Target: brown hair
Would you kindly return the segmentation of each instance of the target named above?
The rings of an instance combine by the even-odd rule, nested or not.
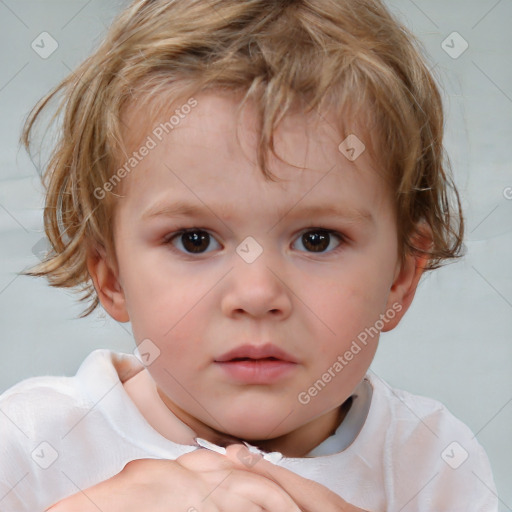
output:
[[[443,110],[440,92],[425,63],[420,42],[377,0],[172,0],[137,0],[124,10],[113,23],[98,49],[34,106],[25,124],[21,140],[29,151],[33,124],[52,99],[63,93],[52,122],[64,111],[57,142],[42,177],[47,192],[44,213],[45,232],[53,248],[45,260],[24,274],[47,277],[53,287],[80,287],[85,293],[80,301],[93,300],[82,316],[88,315],[100,304],[86,266],[87,253],[94,243],[104,248],[112,264],[116,264],[112,225],[116,194],[110,193],[99,199],[96,193],[113,175],[126,150],[123,144],[122,116],[129,104],[149,105],[148,119],[158,111],[159,92],[175,93],[174,99],[193,95],[212,88],[244,94],[243,101],[254,100],[260,119],[258,161],[265,178],[274,179],[266,164],[269,150],[274,154],[273,134],[279,121],[295,107],[307,112],[328,110],[337,113],[343,138],[349,134],[341,121],[348,112],[367,128],[368,148],[385,170],[395,195],[399,247],[402,260],[412,250],[429,256],[425,270],[437,269],[444,260],[459,257],[463,238],[463,220],[459,195],[447,171],[450,165],[443,146]],[[419,222],[425,223],[433,234],[429,250],[416,246]]]

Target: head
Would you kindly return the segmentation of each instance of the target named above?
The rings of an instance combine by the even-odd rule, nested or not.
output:
[[[33,124],[51,99],[61,92],[62,134],[44,174],[46,188],[45,229],[54,251],[29,275],[46,275],[52,285],[79,288],[90,303],[85,316],[100,304],[118,322],[131,322],[136,344],[150,343],[155,357],[148,368],[171,408],[182,417],[247,440],[281,437],[320,420],[344,402],[365,374],[373,358],[381,332],[394,329],[409,307],[422,274],[461,254],[463,225],[458,194],[449,176],[443,146],[443,117],[440,93],[423,60],[417,40],[377,1],[181,1],[135,1],[114,23],[99,49],[33,109],[22,138],[28,148]],[[226,375],[217,361],[225,353],[243,344],[262,345],[270,342],[293,356],[295,365],[273,382],[246,384]]]

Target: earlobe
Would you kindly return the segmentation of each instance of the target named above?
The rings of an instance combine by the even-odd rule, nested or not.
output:
[[[102,305],[112,318],[120,322],[129,322],[129,316],[126,307],[124,292],[119,282],[117,274],[109,263],[107,258],[105,249],[101,246],[90,250],[87,257],[87,267],[99,299]]]

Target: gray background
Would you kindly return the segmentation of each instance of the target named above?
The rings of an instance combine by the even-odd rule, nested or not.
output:
[[[431,66],[440,75],[446,110],[446,144],[465,209],[467,224],[467,257],[423,278],[412,306],[399,327],[383,336],[372,370],[395,387],[440,400],[475,433],[489,455],[499,493],[501,511],[512,510],[512,273],[511,269],[512,227],[512,195],[512,152],[512,65],[510,56],[512,1],[485,0],[427,1],[394,0],[388,4],[422,40]],[[0,324],[2,355],[0,359],[0,392],[24,378],[39,375],[73,375],[85,356],[98,347],[130,352],[135,348],[129,325],[116,323],[102,311],[85,320],[76,318],[81,310],[72,291],[49,288],[44,280],[15,275],[19,271],[38,262],[32,248],[42,239],[42,190],[36,168],[18,144],[22,121],[35,102],[87,56],[97,44],[113,17],[126,2],[98,0],[81,1],[69,0],[0,0],[0,283]],[[60,46],[48,59],[42,59],[30,46],[43,31],[49,32]],[[470,44],[468,50],[454,60],[441,46],[442,42],[455,30]]]

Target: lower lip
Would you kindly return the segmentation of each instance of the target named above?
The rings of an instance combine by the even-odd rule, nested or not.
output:
[[[236,361],[216,362],[217,365],[220,366],[227,375],[235,380],[246,383],[255,384],[266,384],[274,382],[288,375],[297,365],[291,362],[280,360],[261,359],[259,360],[244,360]]]

